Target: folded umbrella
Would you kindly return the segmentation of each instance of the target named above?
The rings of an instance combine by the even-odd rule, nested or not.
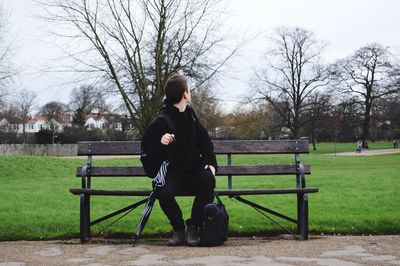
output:
[[[153,179],[153,189],[148,198],[143,212],[137,228],[136,235],[133,244],[134,246],[138,238],[139,239],[146,224],[148,220],[154,204],[156,197],[157,190],[159,187],[163,187],[165,184],[165,179],[167,172],[167,168],[169,164],[170,163],[166,160],[167,161],[163,161],[157,174]]]

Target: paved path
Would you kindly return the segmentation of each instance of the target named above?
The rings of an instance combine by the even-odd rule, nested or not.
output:
[[[364,150],[360,153],[352,152],[344,152],[336,153],[325,154],[328,155],[349,156],[366,156],[379,155],[392,154],[396,154],[400,153],[400,149],[382,149],[380,150]]]
[[[294,240],[288,237],[270,238],[233,238],[228,240],[224,246],[212,248],[198,247],[194,248],[186,247],[171,247],[165,246],[165,241],[140,240],[135,247],[120,241],[100,241],[83,245],[76,240],[61,241],[42,241],[30,242],[26,241],[6,242],[0,242],[0,266],[8,265],[12,266],[33,265],[88,265],[92,266],[111,265],[208,265],[217,266],[228,265],[232,266],[243,265],[321,265],[329,266],[338,265],[350,266],[357,265],[400,265],[400,236],[313,236],[307,241]]]

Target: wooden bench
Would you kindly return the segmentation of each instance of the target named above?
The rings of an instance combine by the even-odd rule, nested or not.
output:
[[[268,213],[297,224],[296,236],[300,239],[306,240],[308,236],[308,193],[318,192],[318,188],[306,188],[305,175],[310,174],[310,165],[301,165],[300,154],[308,152],[308,140],[282,140],[276,141],[254,140],[213,140],[215,153],[227,155],[227,165],[220,165],[217,176],[227,176],[228,189],[222,190],[215,189],[222,196],[228,196],[251,206],[264,214]],[[131,177],[146,176],[143,167],[92,167],[93,156],[110,155],[140,155],[140,141],[115,141],[111,142],[78,142],[78,155],[87,155],[87,166],[77,168],[76,175],[81,178],[82,188],[73,188],[69,191],[75,195],[80,195],[80,234],[81,242],[87,242],[90,237],[90,227],[112,217],[134,209],[146,202],[145,198],[126,207],[94,220],[90,219],[90,199],[94,196],[147,196],[151,193],[150,181],[148,190],[130,190],[98,189],[92,188],[92,178],[109,177]],[[247,189],[233,189],[232,176],[266,176],[268,175],[292,175],[296,177],[292,187],[276,189],[267,188]],[[292,218],[240,197],[244,195],[269,195],[272,194],[297,194],[297,218]],[[285,165],[232,165],[232,154],[295,154],[293,164]],[[186,193],[182,193],[178,196],[191,196]]]

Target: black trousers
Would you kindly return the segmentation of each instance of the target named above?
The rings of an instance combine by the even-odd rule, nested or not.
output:
[[[196,172],[187,172],[181,176],[177,176],[173,178],[167,178],[164,186],[157,189],[157,196],[161,208],[168,218],[175,232],[176,231],[181,231],[185,230],[185,224],[183,219],[181,210],[175,199],[176,194],[183,191],[193,193],[195,196],[191,213],[191,218],[188,222],[188,224],[199,226],[201,226],[203,209],[206,204],[213,202],[214,196],[215,178],[210,171],[202,169]]]

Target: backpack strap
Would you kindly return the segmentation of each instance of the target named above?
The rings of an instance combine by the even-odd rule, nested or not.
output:
[[[168,115],[163,111],[162,110],[159,114],[159,117],[165,120],[172,131],[174,133],[176,132],[175,127],[175,125],[169,115]]]
[[[214,190],[214,195],[217,201],[218,206],[224,205],[223,204],[217,192],[215,191]]]

